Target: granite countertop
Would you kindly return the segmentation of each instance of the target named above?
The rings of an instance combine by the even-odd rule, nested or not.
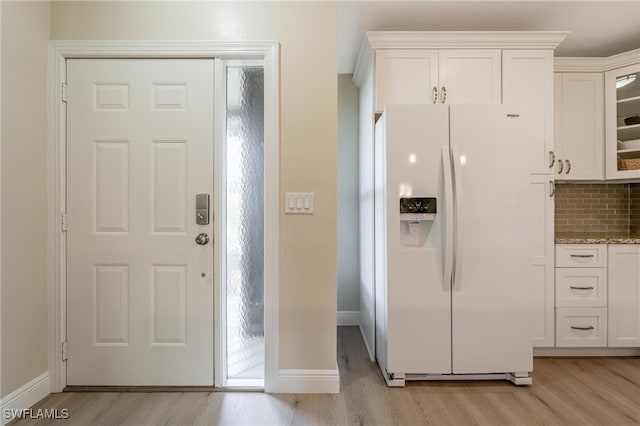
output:
[[[558,244],[640,244],[640,234],[632,233],[614,233],[610,234],[606,233],[557,233],[555,236],[555,243]]]

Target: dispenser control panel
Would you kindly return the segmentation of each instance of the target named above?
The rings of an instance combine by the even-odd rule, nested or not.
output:
[[[432,197],[423,197],[421,198],[400,198],[400,214],[436,214],[436,198]]]

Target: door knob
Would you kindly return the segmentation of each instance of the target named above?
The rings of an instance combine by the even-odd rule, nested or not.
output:
[[[197,235],[195,239],[196,244],[201,245],[206,245],[209,241],[209,236],[205,233],[201,233]]]

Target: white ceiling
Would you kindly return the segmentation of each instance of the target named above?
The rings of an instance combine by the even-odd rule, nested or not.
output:
[[[555,56],[608,56],[640,47],[640,0],[624,1],[518,1],[511,0],[495,1],[431,1],[343,1],[338,4],[338,73],[352,73],[355,62],[365,31],[382,30],[519,30],[525,31],[546,30],[571,31],[571,33],[556,50]]]

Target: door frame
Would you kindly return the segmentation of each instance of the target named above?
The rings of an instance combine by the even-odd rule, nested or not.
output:
[[[63,358],[64,344],[66,337],[66,255],[65,219],[66,205],[66,110],[63,99],[66,94],[66,59],[89,59],[165,58],[184,59],[200,58],[223,59],[264,59],[264,116],[265,205],[264,209],[265,231],[264,294],[265,316],[265,392],[277,392],[279,385],[279,166],[279,140],[280,136],[279,119],[279,44],[275,42],[190,42],[84,41],[50,41],[49,46],[48,79],[48,136],[47,140],[48,214],[47,254],[48,266],[47,280],[48,292],[48,368],[50,380],[50,392],[61,392],[66,385],[66,364]],[[216,109],[213,118],[215,148],[221,141],[220,127],[222,114]],[[215,373],[218,381],[219,365],[220,332],[214,333]],[[218,282],[214,290],[217,298],[220,286]],[[215,309],[216,318],[219,309]]]

